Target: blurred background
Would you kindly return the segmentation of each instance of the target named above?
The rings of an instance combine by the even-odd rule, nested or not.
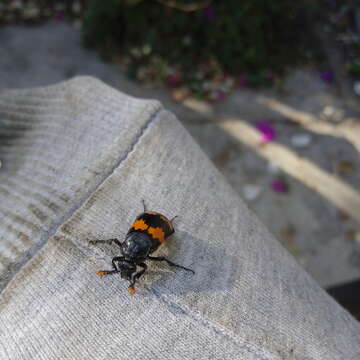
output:
[[[61,1],[39,0],[0,0],[0,88],[21,88],[52,84],[77,75],[92,75],[124,92],[139,97],[159,99],[168,109],[174,112],[238,193],[306,270],[341,303],[356,315],[360,314],[360,207],[360,0],[322,0],[272,0],[188,0],[65,0]]]

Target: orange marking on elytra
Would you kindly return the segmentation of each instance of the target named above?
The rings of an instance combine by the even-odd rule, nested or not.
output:
[[[146,230],[149,226],[146,224],[144,220],[140,219],[138,220],[136,220],[132,226],[135,230]]]
[[[162,244],[165,240],[165,235],[163,229],[159,227],[153,228],[155,227],[151,227],[148,229],[148,233],[151,234],[154,239],[158,239]]]

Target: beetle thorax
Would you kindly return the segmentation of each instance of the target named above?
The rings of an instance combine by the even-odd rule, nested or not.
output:
[[[123,244],[122,249],[122,254],[125,258],[125,260],[130,261],[137,263],[144,261],[149,254],[152,244],[151,240],[147,234],[140,232],[136,231],[128,234]]]

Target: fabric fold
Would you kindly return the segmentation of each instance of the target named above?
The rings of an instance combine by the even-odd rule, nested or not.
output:
[[[143,103],[146,110],[124,118],[116,132],[113,127],[119,119],[116,110],[107,116],[115,118],[107,124],[116,134],[97,158],[97,170],[107,168],[91,178],[86,176],[88,170],[81,166],[79,177],[92,183],[91,191],[83,189],[83,196],[38,252],[22,266],[0,295],[0,359],[102,359],[106,358],[163,359],[319,359],[357,359],[360,353],[360,326],[351,316],[325,293],[295,261],[240,199],[173,115],[155,103]],[[142,210],[142,198],[146,201],[149,210],[158,211],[171,218],[177,215],[174,234],[156,253],[195,270],[195,274],[169,268],[164,264],[150,263],[148,271],[139,283],[137,295],[131,296],[127,291],[128,284],[117,275],[100,278],[95,274],[98,269],[111,269],[111,258],[120,253],[116,246],[93,246],[88,240],[114,238],[123,239],[132,221]],[[118,102],[124,95],[109,90],[98,103]],[[122,102],[99,108],[98,116],[110,107],[124,106]],[[77,118],[91,117],[92,111],[85,114],[82,107]],[[66,156],[79,156],[70,150]],[[100,83],[93,86],[105,87]]]
[[[113,170],[137,140],[153,116],[162,108],[157,101],[136,99],[118,92],[95,78],[87,77],[79,77],[53,86],[21,90],[1,90],[0,95],[0,156],[3,164],[0,170],[0,213],[2,225],[0,229],[0,291],[23,264],[37,252],[62,223],[66,221],[82,203]]]

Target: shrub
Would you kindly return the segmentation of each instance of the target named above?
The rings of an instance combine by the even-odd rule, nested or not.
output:
[[[288,64],[292,64],[303,58],[303,48],[297,37],[304,32],[304,24],[303,11],[307,4],[305,0],[295,2],[291,0],[227,0],[199,1],[147,0],[94,0],[90,5],[83,21],[83,38],[86,45],[100,48],[105,55],[121,54],[130,56],[132,65],[131,69],[136,72],[137,67],[150,61],[180,68],[185,76],[193,78],[197,69],[205,64],[212,71],[220,70],[226,73],[240,74],[244,72],[261,75],[270,70],[278,72]],[[252,79],[253,84],[257,82],[256,75]]]

